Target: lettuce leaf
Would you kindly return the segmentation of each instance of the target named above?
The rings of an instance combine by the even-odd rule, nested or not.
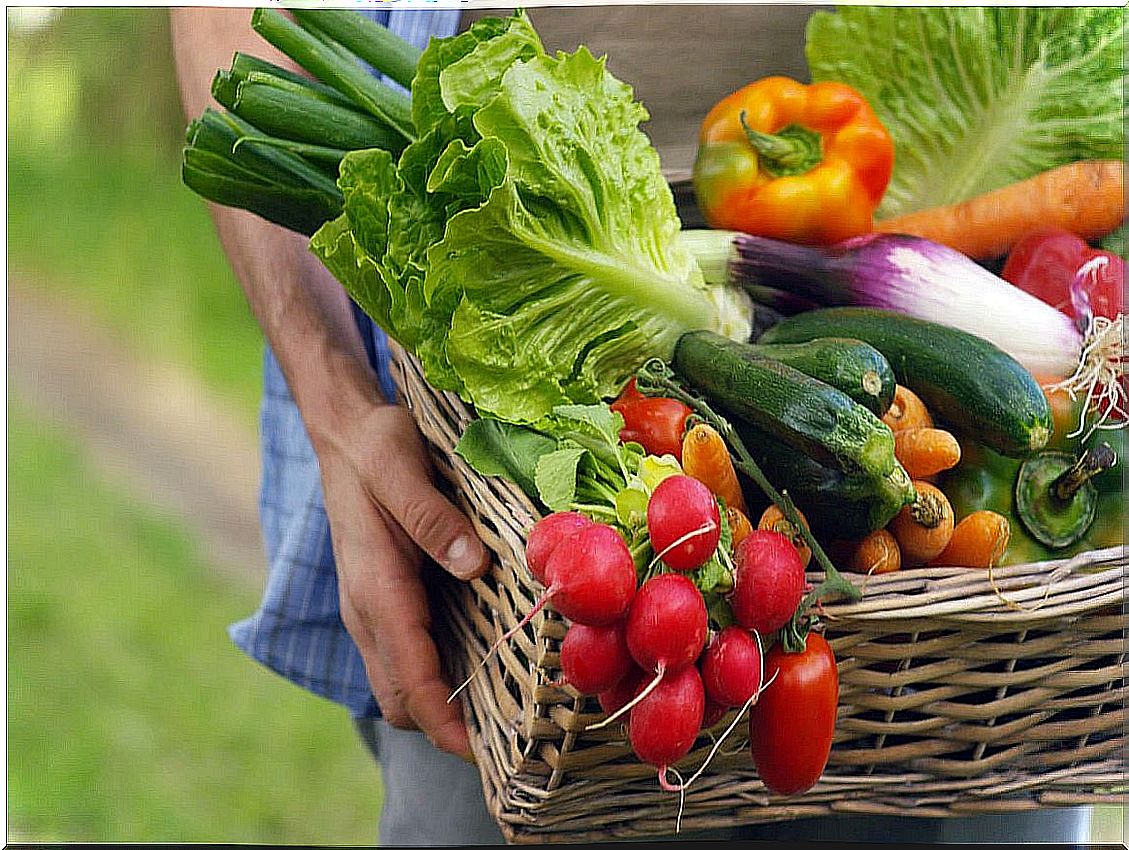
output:
[[[538,464],[542,457],[558,450],[558,443],[556,439],[533,429],[492,419],[473,419],[468,424],[460,438],[455,450],[471,467],[483,475],[503,477],[515,483],[533,500],[538,500],[539,496],[536,480]],[[575,491],[575,474],[571,485]]]
[[[638,126],[647,114],[627,86],[610,75],[602,62],[582,47],[575,53],[514,63],[501,80],[497,94],[474,114],[474,125],[485,141],[496,140],[506,148],[507,177],[480,207],[466,210],[449,219],[444,239],[428,252],[430,297],[457,290],[464,296],[453,316],[446,352],[477,410],[515,421],[534,421],[559,404],[593,402],[615,393],[648,356],[670,356],[677,337],[686,330],[709,326],[716,311],[705,296],[706,285],[692,255],[678,241],[680,222],[656,152]],[[457,91],[452,67],[444,73],[445,90]],[[462,87],[476,96],[476,86]]]
[[[896,152],[893,176],[877,215],[882,218],[964,200],[1072,160],[1124,157],[1124,91],[1125,9],[1116,7],[909,7],[845,6],[834,12],[817,12],[808,20],[806,53],[813,80],[837,80],[854,86],[867,98],[893,136]]]
[[[480,414],[515,423],[535,423],[563,404],[590,404],[615,394],[630,375],[649,357],[670,358],[676,339],[686,330],[733,328],[747,337],[748,323],[722,321],[750,308],[740,292],[706,284],[695,259],[679,238],[681,224],[656,151],[638,125],[649,117],[630,89],[585,49],[548,56],[524,12],[505,19],[486,19],[450,39],[433,39],[421,57],[412,87],[417,138],[396,160],[379,151],[354,151],[344,158],[339,184],[345,197],[343,217],[326,224],[310,244],[358,302],[390,335],[418,356],[431,386],[456,392]]]

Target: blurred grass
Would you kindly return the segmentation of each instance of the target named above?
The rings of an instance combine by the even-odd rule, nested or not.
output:
[[[76,303],[134,347],[139,356],[187,366],[211,388],[229,399],[253,421],[259,388],[262,336],[222,253],[204,202],[180,184],[179,157],[184,123],[175,86],[168,36],[167,10],[160,8],[67,8],[58,11],[45,28],[30,30],[8,27],[8,272]]]
[[[221,579],[201,557],[191,532],[94,476],[84,452],[68,435],[16,404],[8,407],[8,839],[25,841],[200,842],[372,844],[380,798],[379,776],[343,710],[292,685],[248,660],[229,641],[225,627],[256,608],[256,592]],[[141,357],[185,368],[254,426],[261,376],[261,335],[224,258],[203,202],[179,184],[179,153],[183,129],[163,8],[8,8],[8,274],[84,311]]]
[[[91,472],[79,446],[17,404],[8,403],[8,564],[8,838],[57,841],[372,844],[379,802],[379,778],[344,712],[250,662],[227,639],[225,627],[254,608],[253,594],[216,578],[196,552],[191,537],[175,523],[130,500]]]
[[[1095,844],[1116,844],[1125,845],[1129,834],[1129,822],[1125,806],[1096,806],[1094,810],[1091,833],[1091,842]]]

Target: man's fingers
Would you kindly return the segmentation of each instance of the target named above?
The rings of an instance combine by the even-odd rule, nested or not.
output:
[[[385,671],[394,685],[397,699],[418,728],[440,748],[459,755],[467,754],[469,747],[460,704],[456,701],[447,702],[454,688],[443,679],[438,651],[427,625],[426,597],[420,585],[418,593],[407,593],[380,603],[377,620],[392,625],[380,631],[378,648]]]
[[[453,689],[442,681],[430,680],[405,693],[409,711],[418,726],[439,749],[464,757],[469,754],[469,741],[459,701],[446,702]]]
[[[389,464],[386,469],[374,471],[373,488],[377,501],[391,513],[396,522],[422,550],[447,571],[460,579],[468,580],[482,576],[489,564],[488,554],[468,519],[432,485],[426,471],[414,469],[412,464]]]
[[[416,728],[415,723],[409,712],[382,654],[379,650],[371,626],[344,595],[342,601],[342,619],[364,662],[366,673],[383,719],[395,728],[406,729]]]

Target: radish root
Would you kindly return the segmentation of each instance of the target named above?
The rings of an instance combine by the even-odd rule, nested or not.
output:
[[[590,725],[585,728],[584,732],[600,729],[610,724],[628,712],[637,704],[648,695],[661,683],[666,671],[665,665],[660,663],[656,669],[656,677],[637,695],[623,706],[602,720]]]
[[[764,681],[764,658],[763,645],[758,631],[754,629],[753,634],[757,642],[760,656],[760,677],[761,684],[743,705],[731,723],[714,744],[703,763],[685,782],[673,768],[669,768],[680,779],[679,786],[673,786],[665,781],[665,768],[660,769],[659,777],[660,787],[667,791],[678,791],[680,795],[679,813],[676,823],[676,833],[680,831],[686,793],[692,783],[705,772],[727,737],[731,734],[748,710],[758,701],[759,697],[775,679],[780,671],[776,671],[768,681]]]
[[[710,533],[717,529],[717,525],[712,520],[699,527],[683,535],[664,548],[661,552],[657,553],[651,562],[648,566],[648,570],[653,569],[662,559],[667,554],[682,544],[697,537],[705,535]]]
[[[686,783],[675,768],[668,766],[659,767],[658,776],[660,787],[665,791],[673,792],[676,791],[680,794],[678,813],[676,819],[675,833],[678,834],[681,829],[681,824],[685,803],[685,793]],[[675,775],[679,782],[679,786],[671,785],[666,778],[666,773],[668,770]]]
[[[550,587],[526,615],[517,624],[498,639],[463,683],[451,693],[447,699],[448,704],[455,700],[459,693],[467,687],[486,665],[490,659],[503,644],[509,640],[528,623],[541,610],[554,594],[554,590]]]
[[[693,782],[705,771],[726,739],[730,735],[747,711],[758,701],[759,697],[775,679],[779,671],[774,672],[773,676],[767,681],[764,680],[764,654],[762,641],[758,631],[754,629],[753,634],[758,645],[760,660],[760,685],[754,693],[749,697],[731,723],[717,740],[702,764],[686,783],[684,787],[688,787]]]
[[[1083,394],[1085,398],[1078,427],[1067,436],[1073,438],[1083,434],[1086,440],[1098,429],[1113,429],[1125,427],[1125,420],[1129,418],[1129,400],[1122,382],[1125,372],[1125,315],[1120,313],[1115,320],[1102,316],[1094,316],[1088,326],[1078,366],[1073,374],[1062,381],[1044,387],[1048,392],[1065,391],[1073,401]],[[1090,411],[1100,411],[1099,419],[1087,428],[1086,417]],[[1120,421],[1110,424],[1110,420],[1116,416]]]

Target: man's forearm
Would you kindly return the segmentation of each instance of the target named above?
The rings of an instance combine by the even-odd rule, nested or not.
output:
[[[308,250],[306,237],[285,230],[245,211],[210,205],[223,247],[256,317],[283,370],[315,443],[330,436],[343,416],[349,416],[353,407],[379,400],[378,384],[369,366],[346,292]],[[187,117],[197,117],[210,102],[210,82],[216,70],[229,64],[234,51],[242,50],[285,66],[293,64],[254,34],[249,25],[249,9],[173,8],[170,12],[174,52],[182,99]]]
[[[357,406],[381,401],[378,380],[369,365],[350,302],[343,288],[308,250],[306,237],[283,230],[244,211],[212,206],[212,213],[225,251],[246,294],[252,310],[284,372],[314,443],[331,438],[339,426],[357,413]]]

